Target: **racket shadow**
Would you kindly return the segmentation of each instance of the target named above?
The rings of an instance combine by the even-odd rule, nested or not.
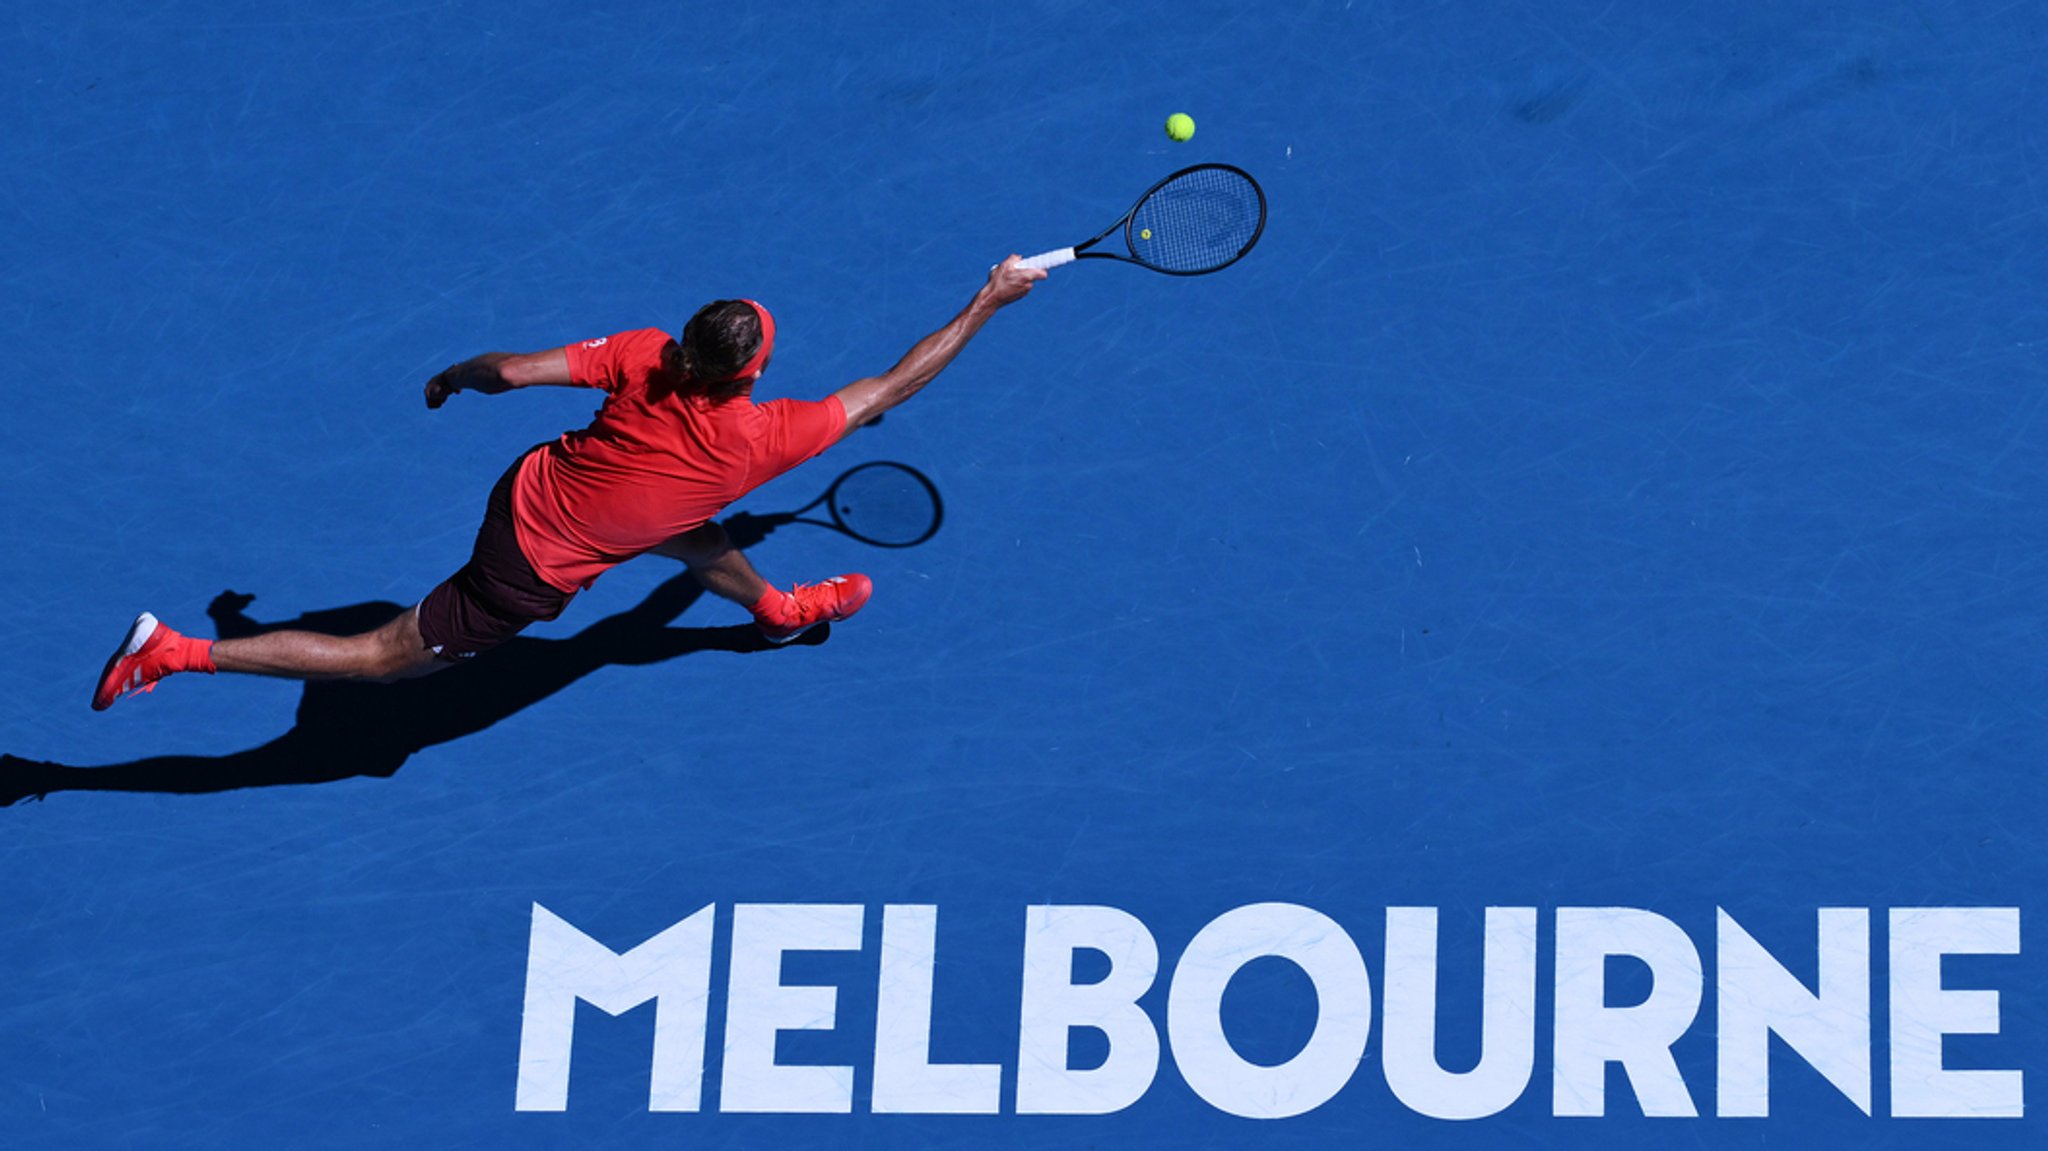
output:
[[[743,549],[754,546],[779,528],[795,522],[826,528],[861,543],[884,549],[903,549],[920,546],[936,535],[944,521],[944,502],[932,480],[918,469],[896,461],[869,461],[843,471],[815,500],[795,511],[760,514],[740,510],[720,521],[734,545]]]

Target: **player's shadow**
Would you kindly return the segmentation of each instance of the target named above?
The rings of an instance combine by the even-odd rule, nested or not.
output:
[[[701,651],[757,651],[774,647],[752,626],[677,629],[666,625],[703,595],[701,587],[686,573],[667,580],[638,606],[604,619],[563,640],[517,636],[468,665],[401,683],[315,682],[305,684],[292,729],[256,748],[217,756],[166,755],[101,767],[78,767],[0,755],[0,806],[57,791],[93,790],[198,794],[252,787],[328,782],[359,776],[390,777],[420,750],[476,733],[560,691],[601,667],[650,665]],[[227,591],[208,608],[221,638],[233,638],[285,627],[339,635],[374,629],[406,608],[392,602],[373,602],[314,612],[280,623],[262,624],[243,613],[253,597]],[[798,644],[823,642],[826,625],[794,640]]]
[[[482,731],[607,666],[649,666],[703,651],[752,652],[779,650],[752,625],[681,629],[670,624],[704,595],[701,585],[685,571],[657,586],[642,602],[561,639],[517,636],[473,661],[423,678],[398,683],[314,682],[305,684],[292,729],[259,747],[216,756],[169,755],[89,768],[0,754],[0,807],[60,791],[115,791],[199,794],[253,787],[330,782],[359,776],[390,777],[420,750]],[[312,612],[290,621],[262,623],[245,614],[254,597],[229,591],[219,595],[207,609],[220,638],[236,638],[288,627],[344,636],[375,628],[406,608],[387,601]],[[738,514],[723,521],[736,546],[749,548],[790,518]],[[829,623],[797,637],[789,646],[813,646],[828,639]]]

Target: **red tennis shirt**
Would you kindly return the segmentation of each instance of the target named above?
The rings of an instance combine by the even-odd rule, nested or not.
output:
[[[513,516],[519,544],[538,575],[550,585],[569,593],[588,587],[602,572],[708,520],[740,496],[822,452],[840,438],[846,427],[845,409],[836,396],[815,403],[781,399],[758,405],[746,396],[715,403],[700,396],[678,394],[662,365],[662,350],[671,338],[659,329],[628,331],[567,347],[571,382],[608,393],[590,425],[526,456],[513,488]]]

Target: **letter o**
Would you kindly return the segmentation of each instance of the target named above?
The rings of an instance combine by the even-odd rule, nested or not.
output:
[[[1371,981],[1360,950],[1340,925],[1318,911],[1294,904],[1266,903],[1243,906],[1221,915],[1198,932],[1179,960],[1169,990],[1168,1031],[1174,1061],[1188,1085],[1207,1102],[1226,1113],[1248,1118],[1277,1119],[1300,1115],[1328,1101],[1350,1081],[1364,1052],[1371,1027]],[[1317,1023],[1300,1052],[1277,1066],[1265,1067],[1246,1061],[1230,1046],[1221,1019],[1221,999],[1231,978],[1247,963],[1269,956],[1294,962],[1310,979],[1318,998]]]

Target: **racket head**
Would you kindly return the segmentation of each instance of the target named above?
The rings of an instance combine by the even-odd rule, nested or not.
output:
[[[1252,249],[1264,231],[1267,209],[1263,190],[1249,174],[1232,165],[1212,163],[1193,166],[1171,174],[1141,196],[1124,221],[1124,240],[1132,261],[1164,274],[1188,276],[1213,273],[1231,265]]]
[[[858,541],[882,548],[905,548],[922,544],[936,534],[943,521],[943,503],[933,482],[910,466],[888,461],[875,461],[856,466],[839,476],[823,498],[834,527]]]

